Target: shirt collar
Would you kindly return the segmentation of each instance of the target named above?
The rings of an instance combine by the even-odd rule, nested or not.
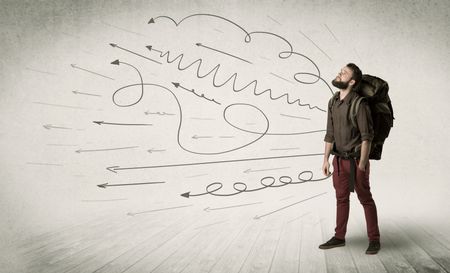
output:
[[[350,105],[353,98],[357,95],[355,91],[350,91],[343,100],[343,102],[344,102],[348,105]],[[340,96],[338,95],[336,99],[336,100],[340,101]]]

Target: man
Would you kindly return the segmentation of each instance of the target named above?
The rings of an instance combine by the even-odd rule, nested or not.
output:
[[[373,123],[367,102],[363,100],[356,115],[356,129],[352,124],[349,114],[352,101],[358,98],[356,91],[362,78],[362,72],[355,64],[351,63],[344,67],[332,82],[333,85],[341,90],[330,99],[328,107],[327,131],[325,137],[325,152],[322,170],[325,175],[330,175],[330,167],[329,160],[330,154],[334,154],[333,163],[333,185],[335,189],[337,203],[335,235],[327,242],[319,246],[320,249],[328,249],[345,245],[345,238],[349,213],[349,202],[350,192],[355,190],[364,210],[369,240],[369,246],[365,254],[377,254],[380,248],[380,237],[378,225],[376,206],[370,191],[369,178],[370,169],[369,158],[371,143],[374,136]]]

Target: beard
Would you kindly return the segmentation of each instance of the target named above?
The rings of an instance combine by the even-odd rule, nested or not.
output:
[[[346,82],[341,81],[337,81],[335,78],[332,82],[332,85],[342,90],[347,89],[349,85],[350,80]]]

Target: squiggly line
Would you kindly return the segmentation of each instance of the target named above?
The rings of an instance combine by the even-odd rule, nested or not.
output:
[[[313,179],[313,171],[301,171],[298,176],[298,181],[293,181],[292,177],[288,176],[282,176],[278,178],[278,182],[282,184],[275,185],[276,179],[272,176],[267,176],[259,180],[262,187],[252,189],[248,189],[247,185],[242,182],[237,182],[233,183],[233,189],[236,191],[233,193],[221,194],[216,192],[223,188],[223,184],[220,182],[214,182],[207,185],[204,193],[192,194],[188,192],[181,194],[181,196],[188,198],[192,196],[200,196],[209,194],[210,195],[225,197],[226,196],[232,196],[246,192],[252,192],[262,190],[268,188],[277,188],[292,184],[301,184],[309,182],[315,182],[322,181],[327,179],[332,175],[317,179]],[[306,178],[302,178],[305,174],[309,174],[310,176]],[[265,182],[266,180],[270,183]]]
[[[274,33],[262,31],[247,32],[244,28],[230,20],[220,16],[209,14],[194,14],[184,18],[177,23],[175,20],[167,16],[161,16],[155,18],[166,18],[171,20],[177,27],[185,20],[197,16],[209,16],[218,18],[230,23],[237,27],[245,33],[244,41],[248,44],[251,40],[251,35],[256,34],[262,34],[276,37],[283,41],[288,45],[289,49],[288,51],[283,51],[278,54],[278,57],[282,59],[286,59],[293,55],[301,56],[310,62],[314,66],[317,71],[317,74],[306,72],[295,73],[294,78],[297,82],[305,84],[312,84],[316,83],[320,80],[325,84],[333,95],[333,91],[326,81],[320,76],[320,70],[313,60],[303,54],[293,51],[293,47],[289,41],[283,37]],[[214,71],[213,82],[213,86],[220,87],[226,84],[233,79],[233,88],[234,92],[239,92],[247,88],[253,84],[253,91],[254,95],[261,95],[269,91],[269,97],[273,100],[277,100],[285,96],[287,104],[292,104],[296,103],[300,106],[308,106],[310,110],[317,109],[323,112],[327,111],[316,106],[312,106],[309,104],[302,104],[300,99],[290,101],[288,92],[278,97],[273,97],[271,88],[267,89],[261,92],[257,92],[257,79],[240,88],[236,88],[236,79],[238,74],[236,72],[221,84],[216,84],[216,77],[221,64],[216,65],[211,71],[202,76],[200,74],[200,68],[202,63],[202,59],[198,59],[182,69],[181,64],[184,54],[181,54],[172,60],[170,60],[170,50],[164,53],[160,51],[160,58],[166,57],[166,63],[172,63],[179,59],[177,68],[181,71],[187,69],[196,63],[198,63],[197,68],[197,78],[204,78]],[[296,77],[299,75],[315,76],[315,81],[309,82],[300,80]]]
[[[263,137],[267,132],[269,128],[269,121],[261,110],[255,106],[248,104],[233,104],[236,105],[243,105],[255,108],[257,110],[264,116],[266,123],[266,128],[264,132],[258,137],[254,140],[246,144],[239,146],[235,148],[219,152],[197,152],[190,150],[182,145],[180,139],[180,133],[182,125],[182,110],[181,105],[177,97],[174,92],[173,92],[168,88],[164,86],[156,84],[148,83],[135,83],[137,84],[132,84],[124,86],[116,90],[113,94],[113,101],[117,106],[124,107],[128,107],[136,104],[143,98],[142,93],[139,99],[135,103],[129,104],[120,104],[115,100],[115,96],[120,92],[130,87],[137,86],[154,86],[159,87],[167,91],[172,95],[175,100],[178,107],[179,121],[177,131],[177,142],[180,147],[184,150],[191,153],[202,155],[214,155],[221,154],[234,151],[248,146],[254,143]],[[226,111],[224,110],[224,116]],[[230,106],[226,108],[227,110]]]
[[[182,61],[184,57],[183,53],[174,58],[175,59],[170,60],[170,51],[165,52],[160,54],[161,59],[162,58],[166,57],[166,62],[170,64],[178,60],[177,66],[178,70],[183,71],[189,68],[197,63],[197,69],[196,76],[201,79],[206,77],[213,73],[213,79],[212,83],[214,87],[222,87],[232,80],[232,87],[234,92],[240,92],[248,88],[253,84],[253,94],[257,96],[261,95],[268,92],[269,96],[271,100],[277,100],[281,98],[286,97],[286,102],[289,104],[294,104],[296,103],[300,106],[307,106],[310,110],[315,109],[325,112],[327,111],[317,106],[312,106],[306,103],[304,105],[299,98],[291,102],[288,92],[276,97],[272,96],[272,88],[265,89],[264,91],[258,92],[257,87],[258,81],[254,80],[239,89],[236,85],[238,73],[236,72],[234,73],[227,79],[222,83],[217,83],[217,75],[220,68],[222,64],[218,64],[208,72],[202,75],[200,74],[200,70],[202,65],[203,59],[200,58],[191,63],[184,67],[182,67]],[[296,74],[305,74],[312,75],[325,82],[321,77],[315,74],[305,72],[301,72]],[[295,81],[299,81],[296,77]]]

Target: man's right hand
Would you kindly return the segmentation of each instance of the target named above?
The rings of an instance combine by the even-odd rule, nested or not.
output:
[[[323,174],[326,176],[329,176],[330,174],[330,165],[328,161],[329,160],[325,160],[322,167]]]

